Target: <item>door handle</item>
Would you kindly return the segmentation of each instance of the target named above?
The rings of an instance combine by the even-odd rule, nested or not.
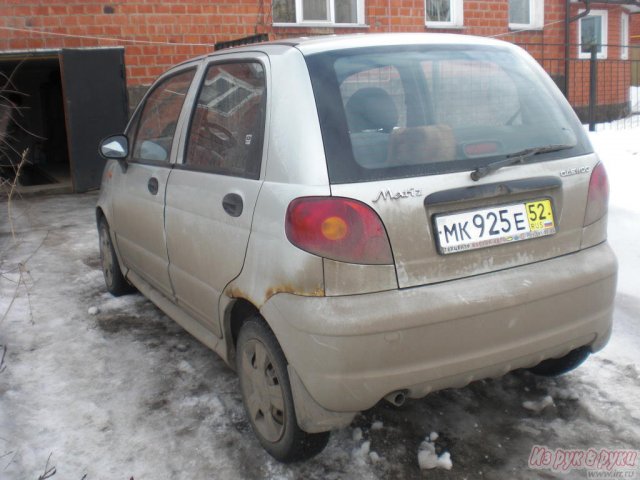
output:
[[[148,188],[149,192],[153,195],[157,195],[159,187],[158,179],[154,177],[151,177],[148,182]]]
[[[234,193],[230,193],[225,195],[222,202],[222,206],[226,213],[233,217],[238,217],[242,214],[243,208],[243,202],[241,196]]]

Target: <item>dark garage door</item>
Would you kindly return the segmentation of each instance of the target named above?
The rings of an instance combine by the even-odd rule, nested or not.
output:
[[[60,62],[71,175],[74,191],[81,192],[99,188],[105,161],[98,155],[98,144],[101,139],[111,134],[120,133],[124,130],[127,120],[127,99],[124,63],[124,49],[119,48],[107,49],[84,49],[80,50],[64,49],[60,52]]]

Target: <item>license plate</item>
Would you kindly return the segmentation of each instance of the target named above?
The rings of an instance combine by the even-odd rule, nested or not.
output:
[[[550,199],[541,199],[534,201],[487,208],[452,214],[440,215],[436,216],[434,221],[437,234],[439,250],[443,255],[520,241],[555,234],[556,230],[552,206]]]

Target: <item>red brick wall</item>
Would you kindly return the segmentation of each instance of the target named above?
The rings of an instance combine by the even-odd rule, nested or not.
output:
[[[3,0],[0,4],[0,26],[88,37],[110,37],[118,40],[48,36],[33,32],[3,31],[0,35],[0,50],[46,48],[112,46],[125,46],[128,80],[130,85],[147,84],[168,67],[191,57],[211,51],[212,46],[178,45],[182,43],[212,45],[218,41],[229,40],[257,33],[267,33],[273,38],[336,33],[401,31],[406,32],[445,31],[485,36],[508,34],[508,0],[466,0],[464,4],[464,27],[459,29],[426,29],[423,0],[366,0],[365,20],[369,28],[325,28],[271,27],[270,0],[175,0],[170,4],[163,4],[157,0],[102,1],[92,0]],[[563,23],[546,28],[544,32],[515,33],[504,36],[504,40],[532,43],[562,43]],[[545,24],[563,19],[564,0],[545,0]],[[135,41],[158,42],[158,44],[136,44]]]
[[[2,31],[0,38],[0,50],[67,47],[124,46],[129,84],[148,84],[160,73],[172,65],[194,56],[210,52],[212,46],[178,45],[183,43],[212,45],[218,41],[254,34],[258,30],[264,31],[264,27],[259,26],[259,6],[256,0],[234,1],[194,0],[190,1],[178,0],[168,5],[156,0],[107,1],[87,0],[42,0],[29,2],[24,0],[3,0],[0,4],[0,26],[5,26],[90,37],[107,37],[147,42],[158,42],[158,44],[137,44],[130,42],[47,36],[33,33]]]
[[[260,33],[268,33],[271,38],[338,33],[403,31],[408,32],[441,31],[497,37],[523,45],[553,76],[564,72],[563,56],[565,0],[545,0],[544,31],[512,32],[508,29],[508,0],[464,0],[464,27],[453,29],[434,29],[425,27],[424,0],[365,0],[367,28],[318,28],[272,27],[270,0],[173,0],[169,5],[157,0],[117,0],[112,2],[91,0],[0,0],[0,26],[18,28],[26,31],[0,30],[0,51],[20,49],[110,46],[124,46],[129,86],[146,85],[170,66],[194,56],[210,52],[214,43]],[[593,4],[593,8],[609,10],[609,44],[619,44],[621,7]],[[604,92],[602,97],[617,103],[625,101],[626,89],[615,87],[611,93]],[[640,15],[631,16],[631,34],[640,37]],[[577,102],[584,101],[581,84],[573,87],[569,97]],[[31,30],[43,30],[52,33],[74,35],[82,38],[42,35]],[[609,47],[609,59],[620,59],[618,47]],[[571,27],[571,43],[577,43],[577,26],[574,22]],[[620,82],[626,82],[625,66],[620,66]],[[583,4],[574,4],[571,11],[574,16]],[[572,47],[571,56],[577,56],[577,47]],[[582,76],[571,81],[580,81]]]

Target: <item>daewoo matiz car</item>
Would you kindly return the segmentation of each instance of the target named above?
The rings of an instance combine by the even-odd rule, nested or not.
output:
[[[541,67],[519,47],[499,41],[456,35],[400,34],[295,39],[228,49],[181,64],[160,77],[141,102],[124,133],[103,140],[100,151],[107,159],[97,211],[101,256],[107,288],[117,296],[135,287],[238,371],[246,413],[261,444],[275,458],[286,462],[311,456],[325,447],[330,430],[349,424],[357,412],[371,408],[383,398],[395,403],[525,367],[550,376],[575,368],[589,353],[602,348],[610,335],[617,270],[616,258],[606,241],[608,186],[606,173],[570,106]]]

